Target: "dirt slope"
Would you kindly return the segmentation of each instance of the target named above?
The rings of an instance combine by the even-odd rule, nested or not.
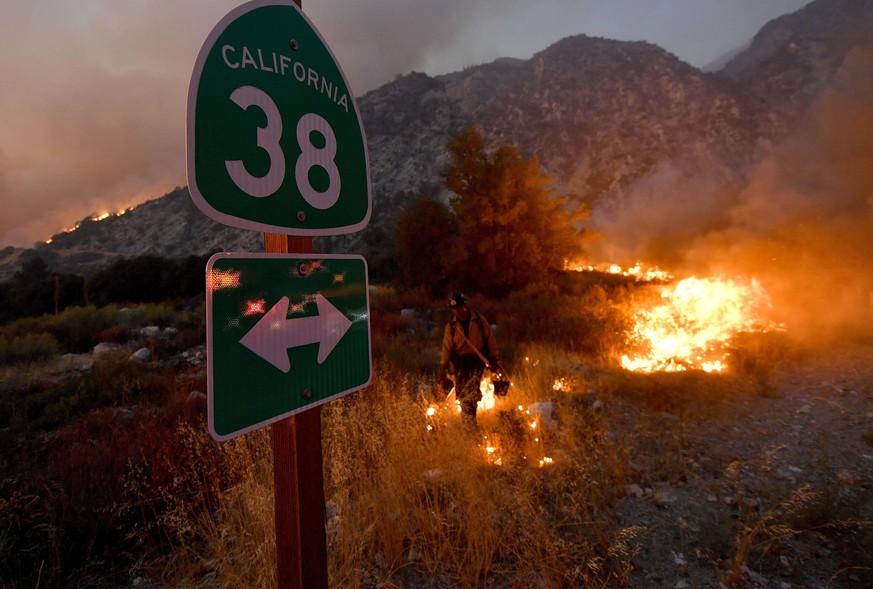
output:
[[[633,587],[712,587],[732,585],[748,587],[873,587],[873,346],[847,345],[838,349],[807,351],[799,354],[771,376],[771,387],[765,395],[742,395],[720,402],[710,415],[695,419],[665,412],[658,416],[664,428],[662,443],[637,444],[624,500],[618,505],[617,516],[621,526],[638,526],[637,538],[641,546],[631,578]]]

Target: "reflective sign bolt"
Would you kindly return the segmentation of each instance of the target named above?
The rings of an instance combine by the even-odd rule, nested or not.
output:
[[[308,400],[311,398],[312,394],[311,389],[307,388],[305,390],[304,388],[303,395],[304,399]]]
[[[306,218],[306,216],[305,212],[301,211],[298,211],[297,216],[297,220],[300,222],[304,222]]]
[[[292,39],[289,43],[290,48],[296,52],[299,48],[299,44],[297,40]]]

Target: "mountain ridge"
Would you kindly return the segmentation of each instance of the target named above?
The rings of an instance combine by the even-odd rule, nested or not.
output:
[[[800,10],[766,23],[747,47],[716,73],[699,71],[656,45],[576,35],[562,39],[525,60],[504,58],[437,77],[411,71],[358,98],[370,155],[374,210],[369,227],[355,234],[317,239],[320,251],[355,251],[367,256],[384,255],[391,247],[394,223],[405,206],[422,193],[448,199],[440,184],[440,172],[448,162],[447,143],[465,126],[479,125],[490,145],[513,144],[526,157],[536,157],[553,181],[553,192],[585,204],[593,209],[614,206],[629,189],[669,164],[690,175],[704,169],[722,179],[726,186],[742,182],[745,172],[791,130],[811,102],[827,85],[852,47],[873,43],[873,0],[816,0]],[[217,225],[198,211],[187,197],[187,189],[178,187],[166,195],[102,221],[82,220],[75,231],[60,234],[26,252],[11,247],[0,251],[0,279],[9,277],[23,256],[40,254],[52,268],[87,275],[120,255],[151,253],[172,257],[207,253],[214,250],[262,251],[262,234]]]

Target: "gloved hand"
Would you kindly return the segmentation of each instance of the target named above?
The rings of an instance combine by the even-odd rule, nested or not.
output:
[[[453,382],[448,376],[447,372],[445,368],[441,368],[439,374],[437,381],[439,386],[443,391],[447,396],[451,390],[454,386]]]

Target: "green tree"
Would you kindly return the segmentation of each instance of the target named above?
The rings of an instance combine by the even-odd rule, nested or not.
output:
[[[69,306],[82,304],[82,291],[83,279],[78,276],[54,272],[39,254],[25,256],[19,269],[0,291],[0,321],[7,321],[18,317],[35,316],[58,312]]]
[[[452,161],[443,174],[444,186],[455,195],[451,201],[459,226],[460,251],[454,265],[462,277],[462,287],[492,296],[503,296],[531,284],[548,282],[552,273],[562,270],[566,259],[577,257],[583,253],[586,236],[578,225],[587,215],[587,211],[571,208],[566,198],[554,198],[547,188],[551,183],[550,178],[542,173],[537,158],[523,159],[515,147],[502,145],[490,154],[486,149],[484,138],[478,129],[470,127],[457,134],[448,145]]]
[[[21,265],[12,278],[15,286],[20,287],[41,283],[50,278],[51,274],[49,267],[42,257],[37,254],[25,257],[26,253]]]
[[[454,252],[457,236],[457,223],[451,210],[444,204],[429,196],[422,196],[404,210],[399,217],[395,232],[396,259],[399,270],[399,280],[405,286],[411,288],[426,286],[434,297],[443,295],[450,286],[453,276],[452,262],[455,257]]]
[[[94,300],[102,306],[112,302],[123,303],[160,302],[177,295],[174,280],[175,267],[173,261],[149,254],[144,254],[129,258],[119,258],[96,273],[89,282]]]

